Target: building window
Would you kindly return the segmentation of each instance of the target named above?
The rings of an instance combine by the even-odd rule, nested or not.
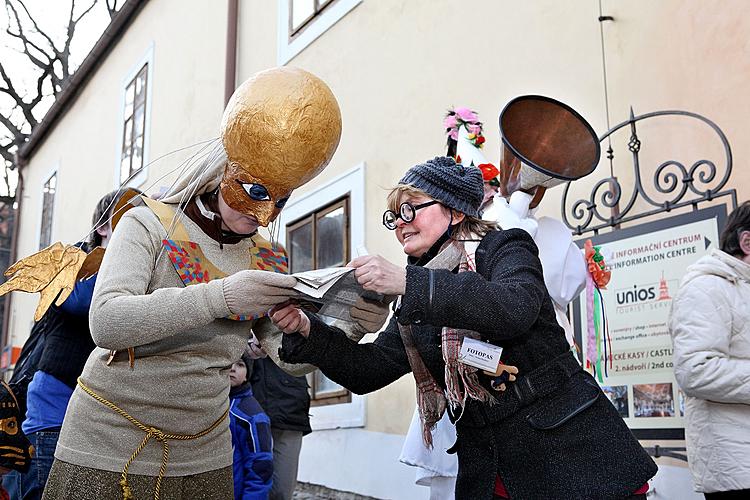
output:
[[[289,36],[292,37],[294,36],[308,25],[328,7],[335,1],[333,0],[288,0],[290,13],[289,18]]]
[[[364,0],[278,0],[278,28],[277,65],[284,65]]]
[[[125,96],[124,125],[123,130],[121,160],[120,165],[120,184],[124,184],[136,174],[142,170],[144,162],[144,150],[146,115],[148,64],[144,64],[133,79],[126,85]]]
[[[56,189],[56,179],[57,175],[55,171],[43,185],[42,198],[42,212],[41,216],[39,250],[46,248],[51,244],[54,209],[54,205]]]
[[[290,260],[290,268],[292,273],[345,265],[350,259],[349,240],[349,195],[313,212],[287,225],[286,234],[287,248]],[[318,370],[308,376],[311,391],[312,405],[348,403],[352,400],[349,391],[329,379]]]

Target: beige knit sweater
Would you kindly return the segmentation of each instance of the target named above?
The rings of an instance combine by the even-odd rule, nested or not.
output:
[[[224,298],[220,279],[204,284],[184,286],[165,252],[158,258],[166,231],[156,216],[147,207],[138,207],[125,214],[117,226],[99,272],[90,311],[91,332],[97,347],[88,359],[81,378],[84,384],[140,421],[169,433],[194,434],[208,428],[227,409],[229,387],[228,372],[232,363],[240,357],[250,335],[251,323],[222,319],[230,314]],[[86,467],[119,472],[146,435],[131,423],[76,387],[68,407],[55,455],[59,460]],[[232,465],[232,452],[228,421],[204,437],[187,441],[171,441],[167,476],[192,475]],[[248,267],[251,238],[220,249],[218,243],[206,236],[195,223],[183,215],[182,220],[192,241],[199,244],[207,258],[223,271],[230,274]],[[162,456],[161,444],[152,439],[129,468],[130,473],[153,476],[158,474]],[[124,350],[135,346],[135,368],[130,369],[126,352],[119,353],[111,365],[105,365],[110,349]]]

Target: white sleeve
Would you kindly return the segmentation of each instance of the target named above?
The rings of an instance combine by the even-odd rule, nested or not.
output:
[[[539,257],[542,264],[545,284],[551,297],[555,303],[564,308],[582,292],[585,287],[587,270],[582,251],[573,242],[571,233],[561,221],[548,217],[543,217],[538,220],[538,231],[534,239],[539,251]]]
[[[717,402],[750,404],[750,360],[733,357],[730,351],[732,332],[733,311],[727,288],[733,285],[718,276],[701,276],[683,285],[673,302],[669,320],[669,330],[674,344],[674,370],[679,387],[689,396]]]

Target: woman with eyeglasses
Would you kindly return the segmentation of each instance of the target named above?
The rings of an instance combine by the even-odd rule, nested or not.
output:
[[[276,306],[271,319],[285,334],[280,355],[285,362],[316,364],[327,377],[360,395],[380,389],[411,371],[414,375],[425,444],[431,445],[431,430],[447,408],[456,426],[458,439],[448,453],[458,453],[457,499],[575,499],[645,498],[644,484],[656,473],[656,465],[639,444],[591,376],[583,370],[570,351],[545,286],[535,244],[525,231],[518,229],[501,230],[477,216],[483,197],[483,178],[478,168],[457,165],[452,158],[438,157],[411,168],[388,196],[388,209],[383,216],[383,224],[394,232],[409,260],[405,269],[377,255],[354,259],[355,276],[365,290],[399,297],[392,320],[372,344],[355,344],[341,331],[293,305]],[[488,357],[496,364],[486,371],[462,362],[469,356]],[[497,348],[503,349],[497,362]]]

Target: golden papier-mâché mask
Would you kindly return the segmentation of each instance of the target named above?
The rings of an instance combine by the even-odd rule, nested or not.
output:
[[[299,68],[281,67],[260,72],[242,84],[233,94],[225,110],[222,121],[222,138],[228,161],[220,187],[222,196],[229,207],[242,213],[256,217],[261,226],[266,226],[276,218],[293,190],[301,186],[321,172],[330,161],[338,145],[341,134],[341,115],[337,101],[328,86],[316,76]]]

